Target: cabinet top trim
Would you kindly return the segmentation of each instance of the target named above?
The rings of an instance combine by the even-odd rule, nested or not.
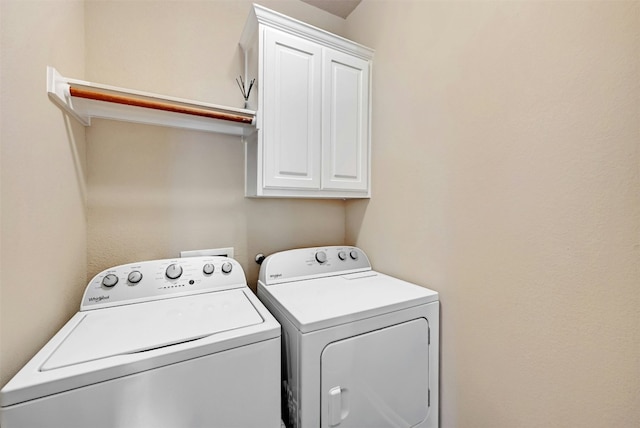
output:
[[[374,55],[374,50],[365,46],[303,22],[274,11],[254,3],[246,23],[240,39],[240,46],[246,51],[251,44],[251,41],[258,28],[258,24],[264,25],[285,31],[335,49],[360,57],[366,60],[371,60]]]

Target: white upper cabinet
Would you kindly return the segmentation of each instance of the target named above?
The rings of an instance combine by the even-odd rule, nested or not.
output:
[[[250,108],[257,108],[256,132],[246,138],[246,196],[271,197],[339,198],[370,198],[370,78],[373,50],[254,4],[243,33],[240,44],[245,55],[245,81],[256,78],[256,87],[249,101]]]

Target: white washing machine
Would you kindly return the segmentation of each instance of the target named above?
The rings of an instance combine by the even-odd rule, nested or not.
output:
[[[176,428],[197,427],[280,428],[280,326],[247,286],[243,270],[235,260],[224,257],[195,257],[182,259],[149,261],[118,266],[107,270],[94,277],[85,290],[80,310],[0,392],[0,424],[1,428],[36,427],[74,428],[159,427]]]
[[[337,427],[344,428],[410,427],[437,428],[439,420],[439,295],[434,291],[373,271],[365,253],[359,248],[342,246],[290,250],[270,255],[262,264],[259,277],[258,296],[283,327],[283,417],[288,427],[317,428]]]

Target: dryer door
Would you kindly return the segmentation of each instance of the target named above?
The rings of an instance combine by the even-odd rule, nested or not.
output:
[[[421,318],[332,343],[323,350],[321,357],[321,424],[323,428],[338,427],[342,428],[413,427],[425,420],[429,411],[429,342],[429,326],[426,319]]]

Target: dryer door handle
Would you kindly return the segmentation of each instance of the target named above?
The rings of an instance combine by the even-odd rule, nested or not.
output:
[[[329,426],[333,427],[338,425],[349,415],[348,398],[348,389],[337,386],[330,389],[328,393],[328,398]]]

